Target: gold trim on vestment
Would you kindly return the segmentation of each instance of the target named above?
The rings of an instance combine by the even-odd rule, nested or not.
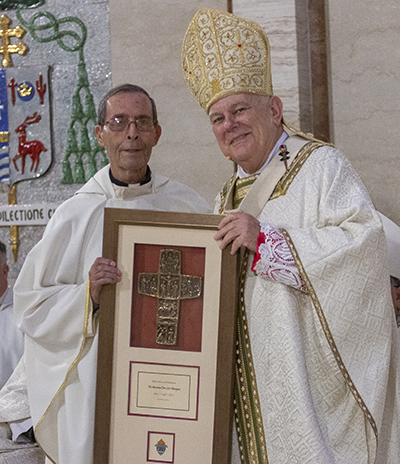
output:
[[[74,360],[69,367],[64,380],[44,413],[36,425],[34,432],[36,437],[36,432],[38,428],[42,422],[45,418],[49,410],[54,403],[59,394],[64,390],[68,377],[71,371],[76,365],[79,361],[83,352],[87,335],[88,316],[89,312],[93,310],[93,307],[90,295],[90,282],[88,281],[86,289],[85,312],[84,326],[83,331],[83,337],[79,352]],[[46,455],[46,457],[54,464],[58,464],[50,458],[44,449],[40,446]]]
[[[333,146],[334,145],[329,143],[321,140],[313,136],[315,135],[311,133],[306,133],[289,125],[283,119],[283,123],[284,129],[287,133],[291,132],[291,135],[297,135],[307,140],[317,142],[323,145]]]
[[[290,166],[288,171],[285,172],[276,185],[274,190],[269,199],[272,200],[286,194],[291,184],[308,158],[312,153],[315,150],[324,146],[333,146],[331,145],[317,140],[315,141],[311,141],[303,146],[299,151]],[[222,215],[227,207],[228,200],[233,196],[237,174],[234,174],[224,185],[220,192],[221,205],[220,203],[219,213]],[[245,181],[245,179],[240,179],[240,181]],[[233,199],[232,197],[232,208],[233,206]],[[247,189],[246,194],[249,193]],[[244,195],[242,199],[246,196]]]
[[[237,317],[235,379],[234,386],[234,403],[235,423],[238,439],[240,458],[242,464],[268,464],[266,444],[259,397],[250,340],[245,303],[245,287],[249,250],[245,249],[241,262],[241,266],[239,286],[239,296]],[[224,213],[229,198],[233,198],[232,191],[235,185],[236,174],[226,182],[221,192],[221,201],[220,214]]]
[[[311,282],[303,266],[294,244],[293,243],[289,234],[284,228],[279,230],[283,234],[291,252],[304,283],[306,284],[309,293],[326,338],[340,370],[344,378],[346,384],[352,393],[359,407],[361,408],[366,419],[370,423],[378,442],[378,430],[375,421],[354,384],[345,366],[331,332],[318,298]]]
[[[223,214],[225,212],[227,205],[227,203],[229,199],[235,184],[236,177],[235,173],[224,185],[220,193],[221,203],[219,209],[219,214]]]
[[[233,196],[233,207],[234,209],[238,208],[241,202],[245,197],[258,176],[258,174],[250,176],[243,178],[237,178],[235,182]]]
[[[237,319],[236,356],[235,371],[234,400],[235,425],[237,431],[241,464],[268,464],[267,450],[260,403],[250,341],[245,303],[245,290],[246,274],[249,254],[249,250],[246,249],[241,265],[239,288],[239,307]]]
[[[277,184],[270,198],[272,200],[286,194],[291,184],[308,158],[314,150],[326,145],[328,144],[318,141],[316,142],[310,142],[303,146],[299,151],[296,157],[293,161],[288,171],[286,171]]]

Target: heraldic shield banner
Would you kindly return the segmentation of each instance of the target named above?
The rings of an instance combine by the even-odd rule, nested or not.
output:
[[[10,186],[23,180],[33,179],[42,176],[50,167],[52,160],[51,127],[50,93],[49,84],[49,68],[22,67],[0,69],[0,181],[8,182]]]

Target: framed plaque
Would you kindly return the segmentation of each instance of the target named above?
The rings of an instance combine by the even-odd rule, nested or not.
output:
[[[211,215],[105,208],[103,256],[114,260],[122,273],[122,281],[116,285],[107,285],[102,289],[99,316],[99,343],[96,398],[94,464],[156,463],[191,464],[230,464],[233,415],[233,391],[237,266],[237,257],[231,255],[228,249],[221,251],[214,239],[221,216]]]

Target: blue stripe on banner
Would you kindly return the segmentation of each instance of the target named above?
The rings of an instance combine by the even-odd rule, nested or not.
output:
[[[8,153],[0,154],[0,160],[4,159],[9,157],[9,153],[7,152]]]
[[[8,124],[8,108],[7,93],[6,70],[1,68],[0,73],[0,131],[9,131]]]
[[[0,176],[0,181],[5,181],[9,179],[9,175],[3,175],[5,176]]]
[[[9,168],[9,163],[4,164],[0,165],[0,170],[7,169]]]

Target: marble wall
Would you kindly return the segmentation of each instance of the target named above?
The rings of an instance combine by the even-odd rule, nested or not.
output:
[[[347,155],[362,177],[377,208],[395,222],[400,225],[400,157],[398,145],[399,141],[400,113],[400,3],[396,0],[387,0],[383,2],[354,0],[350,2],[345,0],[327,0],[327,7],[329,30],[330,78],[331,102],[331,131],[333,143]]]
[[[271,66],[274,94],[278,95],[283,101],[284,116],[287,123],[300,128],[300,104],[299,81],[299,72],[297,54],[296,6],[294,0],[233,0],[232,5],[233,9],[233,13],[241,17],[255,21],[262,26],[269,38],[271,50]]]

